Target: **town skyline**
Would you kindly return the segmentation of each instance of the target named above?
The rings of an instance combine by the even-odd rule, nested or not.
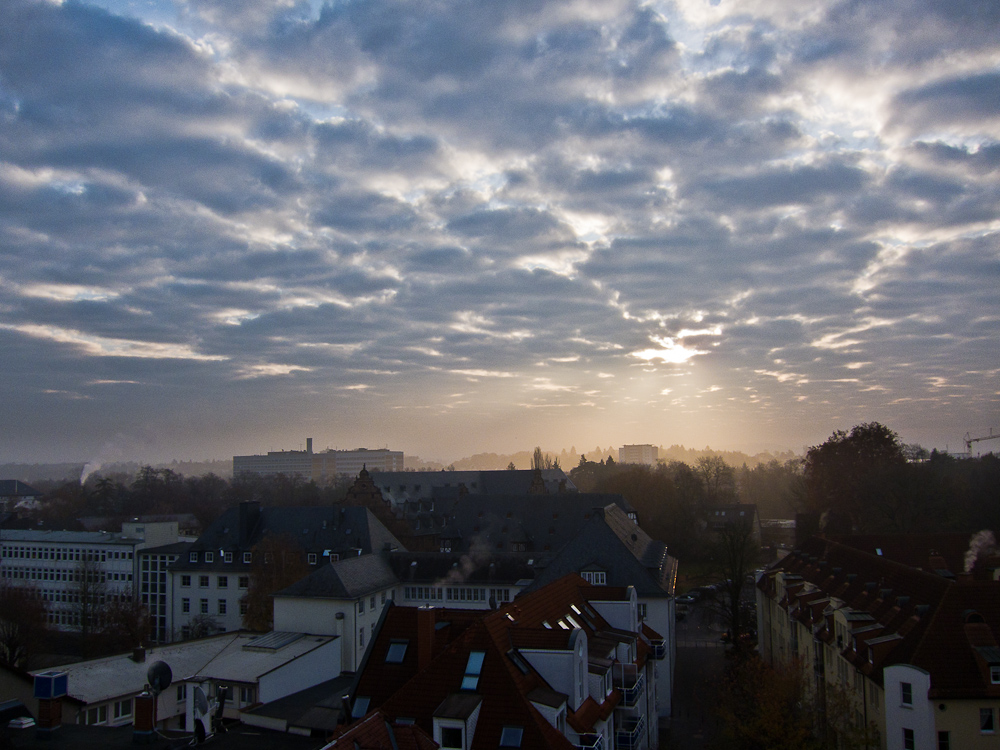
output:
[[[1000,241],[999,14],[984,0],[792,3],[785,0],[499,2],[196,0],[8,0],[0,42],[0,461],[154,462],[231,456],[293,448],[311,436],[323,447],[388,447],[431,459],[557,447],[636,443],[799,452],[859,423],[878,421],[928,449],[962,450],[962,439],[1000,428]]]

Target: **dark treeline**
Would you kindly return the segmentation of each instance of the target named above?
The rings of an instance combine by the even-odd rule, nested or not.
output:
[[[191,513],[205,527],[230,507],[244,501],[257,500],[267,507],[284,506],[308,506],[334,503],[343,501],[350,479],[324,485],[300,477],[283,475],[269,476],[243,475],[228,480],[214,474],[186,477],[170,469],[144,466],[134,475],[121,474],[93,475],[82,485],[77,482],[69,482],[51,488],[41,504],[40,514],[43,521],[55,527],[74,528],[77,519],[86,516],[105,516],[117,521],[145,515]]]
[[[716,456],[704,456],[691,465],[677,461],[650,466],[617,463],[612,460],[594,462],[583,459],[569,474],[580,491],[620,493],[635,507],[645,530],[663,540],[682,559],[696,559],[704,546],[707,508],[716,504],[755,503],[760,519],[793,519],[800,513],[813,513],[819,527],[839,532],[891,533],[1000,529],[1000,459],[992,455],[975,458],[959,458],[902,444],[894,431],[875,422],[855,426],[850,432],[838,431],[822,444],[809,449],[805,458],[733,467]]]

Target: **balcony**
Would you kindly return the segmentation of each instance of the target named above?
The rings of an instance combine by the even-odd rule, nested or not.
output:
[[[604,750],[605,746],[603,734],[584,734],[580,735],[574,746],[580,750]]]
[[[667,652],[666,644],[663,639],[655,639],[650,641],[652,648],[653,658],[657,660],[662,660],[666,658]]]
[[[613,677],[614,687],[620,691],[622,696],[620,707],[634,707],[638,702],[643,692],[645,685],[645,673],[633,664],[615,664],[613,668]]]
[[[634,750],[640,747],[642,742],[645,726],[645,716],[638,716],[640,717],[626,719],[616,733],[616,747],[624,750]]]

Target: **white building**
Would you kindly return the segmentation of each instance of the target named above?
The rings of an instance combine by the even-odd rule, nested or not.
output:
[[[619,463],[654,465],[657,463],[658,455],[658,450],[657,446],[646,444],[638,445],[626,445],[619,448]]]
[[[233,476],[244,474],[273,475],[282,474],[323,482],[339,476],[356,476],[364,467],[372,471],[389,472],[401,472],[404,468],[404,452],[385,449],[367,449],[341,450],[329,449],[319,452],[313,452],[313,438],[307,438],[305,450],[273,451],[263,455],[233,456]]]
[[[120,533],[98,532],[7,530],[0,531],[0,576],[6,584],[35,590],[47,606],[49,627],[62,631],[80,630],[82,618],[89,612],[96,613],[105,602],[138,596],[137,577],[137,551],[149,547],[177,541],[177,522],[147,524],[139,523],[124,523]]]

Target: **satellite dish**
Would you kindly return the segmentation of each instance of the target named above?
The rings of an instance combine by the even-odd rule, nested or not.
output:
[[[205,716],[209,714],[209,704],[204,690],[200,686],[196,686],[194,692],[194,705],[196,716]]]
[[[165,690],[172,682],[172,670],[164,661],[158,661],[149,666],[147,673],[147,680],[154,693],[158,694]]]

